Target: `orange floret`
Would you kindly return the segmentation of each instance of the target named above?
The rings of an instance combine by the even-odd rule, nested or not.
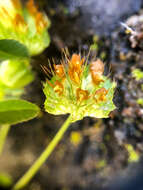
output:
[[[72,68],[76,69],[77,70],[81,70],[81,67],[84,62],[84,57],[82,60],[80,56],[81,55],[73,54],[71,60],[69,62],[69,67]]]
[[[100,74],[96,73],[92,73],[91,76],[92,76],[92,80],[95,85],[99,85],[101,83],[99,82],[104,82],[104,81],[101,76]]]
[[[64,87],[62,83],[59,83],[61,82],[57,80],[56,82],[55,80],[54,86],[54,90],[58,95],[62,95],[64,91]]]
[[[76,70],[72,69],[71,71],[71,68],[68,72],[70,78],[75,84],[79,85],[80,83],[80,77],[81,73],[78,73]]]
[[[104,70],[104,66],[103,62],[99,59],[97,59],[97,61],[92,62],[90,66],[90,71],[95,73],[96,71],[96,73],[103,74]]]
[[[20,14],[16,14],[16,15],[13,22],[16,28],[19,27],[20,29],[20,26],[23,31],[24,28],[23,27],[27,25],[24,20],[24,19]]]
[[[42,29],[46,28],[48,25],[48,23],[44,18],[43,14],[39,12],[37,12],[36,16],[35,14],[35,19],[37,32],[39,32],[40,33]]]
[[[99,89],[95,92],[95,97],[96,95],[95,99],[97,102],[100,101],[105,101],[106,100],[106,96],[108,92],[109,91],[104,88],[101,88]]]
[[[38,11],[37,8],[34,3],[34,0],[29,0],[26,5],[28,10],[31,14],[31,15],[35,16],[36,15]]]
[[[1,12],[2,16],[5,16],[9,17],[10,20],[11,18],[8,12],[5,7],[0,7],[2,12],[2,14]]]
[[[100,82],[104,82],[103,78],[102,80],[102,75],[104,71],[104,66],[103,62],[99,59],[98,60],[91,63],[90,69],[93,82],[95,85],[99,85]]]
[[[65,75],[64,67],[61,63],[61,65],[58,65],[54,64],[54,67],[56,75],[57,75],[61,78],[63,78]]]
[[[82,101],[87,100],[89,97],[89,92],[87,90],[83,90],[80,88],[79,87],[76,91],[77,100],[81,102]]]
[[[78,85],[80,84],[80,79],[82,71],[82,65],[84,62],[84,57],[82,60],[80,56],[81,55],[73,54],[71,60],[69,62],[69,66],[68,73],[70,77],[71,80]]]
[[[48,26],[48,22],[45,18],[43,14],[39,12],[37,7],[35,6],[34,1],[35,0],[29,0],[26,5],[27,5],[27,8],[31,15],[34,16],[35,20],[36,28],[38,33],[39,33],[45,28]]]
[[[19,0],[12,0],[13,6],[14,4],[15,9],[20,10],[21,8],[21,4]]]

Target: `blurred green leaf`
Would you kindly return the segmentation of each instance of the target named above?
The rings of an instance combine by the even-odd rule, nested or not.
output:
[[[143,106],[143,98],[139,98],[138,100],[137,98],[137,103],[142,106]]]
[[[15,124],[32,119],[38,115],[40,110],[39,107],[34,104],[24,100],[14,99],[16,100],[13,99],[9,100],[0,101],[0,124]]]
[[[132,72],[133,77],[138,81],[142,79],[143,79],[143,72],[139,69],[134,69]]]
[[[17,42],[19,41],[8,39],[2,39],[4,40],[0,40],[0,60],[15,59],[28,59],[29,57],[29,53],[27,47],[21,43]]]
[[[11,177],[7,174],[4,173],[0,173],[0,186],[6,188],[7,188],[11,186],[13,182]]]

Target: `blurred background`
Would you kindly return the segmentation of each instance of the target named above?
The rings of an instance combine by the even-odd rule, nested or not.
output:
[[[40,9],[45,11],[51,21],[51,26],[49,30],[51,41],[50,45],[42,54],[32,58],[32,63],[33,69],[36,75],[36,80],[26,88],[23,98],[37,104],[41,107],[42,112],[39,118],[12,127],[5,145],[3,154],[0,158],[0,173],[5,173],[11,176],[12,180],[15,181],[24,173],[45,148],[65,120],[67,116],[55,116],[44,112],[43,106],[45,98],[42,89],[42,82],[46,80],[46,74],[41,70],[41,65],[48,65],[48,58],[51,62],[53,57],[57,63],[62,57],[61,48],[68,47],[70,54],[80,52],[84,54],[88,53],[90,46],[92,50],[91,55],[96,56],[104,61],[106,67],[105,74],[109,74],[117,82],[117,86],[114,98],[114,103],[118,108],[110,114],[110,118],[106,119],[86,118],[71,125],[64,137],[53,153],[34,178],[25,189],[28,190],[123,190],[143,190],[143,165],[142,161],[143,143],[143,103],[137,101],[143,97],[143,79],[138,81],[132,75],[132,70],[139,69],[143,71],[143,0],[59,0],[34,0]],[[132,28],[136,33],[136,37],[132,33],[127,34],[126,29],[121,24],[122,21]],[[1,189],[9,189],[0,184]]]

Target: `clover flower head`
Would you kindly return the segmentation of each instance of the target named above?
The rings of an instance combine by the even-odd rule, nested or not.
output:
[[[25,7],[23,7],[20,1],[21,0],[3,0],[1,1],[0,2],[0,39],[13,39],[21,42],[22,43],[26,45],[29,50],[31,55],[35,55],[43,51],[49,44],[50,40],[47,30],[50,25],[50,21],[49,20],[45,14],[38,11],[38,9],[35,5],[33,0],[28,0]]]
[[[51,79],[46,81],[44,84],[44,92],[46,97],[45,106],[45,110],[50,113],[55,114],[64,114],[69,113],[72,115],[73,121],[79,120],[86,116],[89,116],[99,118],[107,118],[110,112],[115,109],[115,106],[112,99],[113,99],[114,91],[116,85],[115,82],[111,82],[111,81],[108,77],[103,75],[104,69],[104,65],[102,61],[98,59],[89,63],[89,60],[84,57],[82,59],[80,54],[73,54],[71,58],[68,58],[66,54],[64,61],[63,59],[59,65],[54,64],[54,69],[52,69],[52,75]]]

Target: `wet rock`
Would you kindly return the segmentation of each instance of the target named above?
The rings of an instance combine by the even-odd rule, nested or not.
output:
[[[124,19],[138,11],[141,7],[142,1],[140,0],[113,0],[75,0],[66,0],[64,1],[68,4],[69,10],[72,13],[76,11],[78,8],[81,13],[80,17],[79,17],[77,22],[83,30],[90,30],[92,34],[96,32],[99,36],[100,35],[110,34],[111,31],[115,29],[115,27],[119,25],[120,21],[124,21]]]
[[[131,27],[132,29],[133,27],[133,31],[131,28],[132,31],[130,35],[130,39],[129,37],[131,43],[131,47],[134,48],[138,47],[142,49],[143,49],[143,44],[142,46],[143,42],[143,12],[141,12],[141,15],[134,15],[129,18],[129,20],[128,18],[126,22],[127,26]]]

